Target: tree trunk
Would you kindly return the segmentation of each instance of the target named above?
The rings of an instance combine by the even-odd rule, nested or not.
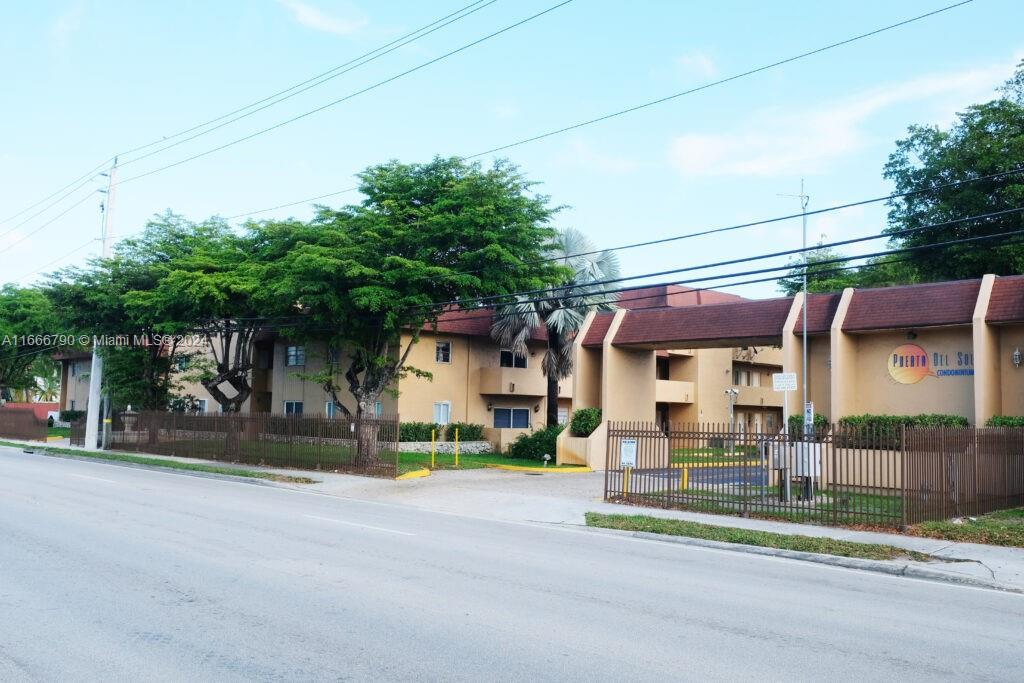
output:
[[[558,400],[559,378],[553,374],[547,375],[547,397],[546,426],[550,427],[558,424]]]

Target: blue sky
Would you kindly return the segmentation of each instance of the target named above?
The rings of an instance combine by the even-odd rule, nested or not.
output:
[[[355,171],[384,160],[422,161],[439,155],[467,155],[708,82],[937,8],[943,1],[828,3],[796,1],[777,3],[577,0],[565,7],[421,71],[250,141],[119,187],[113,214],[115,236],[140,231],[148,217],[169,208],[192,219],[238,214],[351,187]],[[503,152],[564,209],[557,224],[583,229],[602,247],[791,213],[801,179],[806,178],[811,209],[890,192],[880,171],[895,142],[911,123],[947,125],[964,105],[988,99],[1024,55],[1024,5],[1014,1],[980,1],[852,45],[620,118]],[[0,220],[54,191],[116,153],[167,136],[311,77],[468,4],[464,2],[382,2],[331,0],[182,1],[178,3],[73,1],[4,4],[0,11],[0,55],[4,83],[0,122]],[[359,90],[553,5],[556,0],[501,0],[392,54],[239,122],[147,159],[120,167],[124,179],[195,154]],[[1,225],[0,281],[33,282],[39,272],[83,261],[98,250],[100,194],[105,179],[99,177],[57,206],[19,226],[33,211]],[[799,220],[620,253],[627,275],[688,266],[800,246]],[[810,240],[836,240],[879,231],[884,225],[884,207],[876,206],[811,219]],[[751,297],[772,296],[776,288],[764,283],[729,290]],[[310,208],[300,206],[259,215],[309,217]],[[32,235],[40,226],[86,196],[81,204]],[[359,198],[350,193],[328,201],[340,205]],[[47,264],[80,246],[80,251],[51,266]]]

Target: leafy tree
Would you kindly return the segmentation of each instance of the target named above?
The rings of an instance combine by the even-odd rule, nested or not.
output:
[[[853,285],[855,278],[855,271],[838,271],[834,269],[846,267],[849,263],[836,249],[819,245],[817,248],[807,252],[807,287],[809,292],[834,292]],[[777,281],[780,290],[789,297],[803,290],[804,260],[800,258],[790,260],[791,271]]]
[[[929,191],[890,201],[889,232],[912,228],[1024,206],[1024,175],[1011,175],[949,188],[928,190],[938,185],[971,179],[1024,167],[1024,64],[1023,60],[1014,75],[1001,89],[1001,98],[971,106],[961,113],[948,131],[932,126],[912,126],[907,137],[898,142],[884,169],[884,176],[894,181],[896,193]],[[912,259],[914,269],[922,280],[974,278],[986,273],[1011,274],[1024,271],[1024,246],[1018,238],[955,245],[939,253],[929,250],[915,253]],[[959,238],[995,234],[1024,228],[1024,214],[1018,213],[892,238],[895,246],[920,246]]]
[[[594,246],[582,232],[571,228],[561,231],[546,252],[546,258],[553,259],[564,267],[567,276],[559,283],[560,287],[549,294],[530,297],[520,297],[517,302],[500,307],[497,311],[491,330],[492,337],[515,354],[524,355],[528,352],[527,344],[535,330],[542,328],[546,331],[547,346],[542,363],[542,369],[547,379],[547,407],[546,424],[550,427],[558,424],[558,384],[573,372],[572,338],[579,330],[588,312],[592,310],[613,310],[615,296],[608,293],[609,285],[596,284],[604,280],[618,278],[619,270],[617,256],[611,251],[595,252]]]
[[[0,403],[11,399],[11,391],[35,388],[36,382],[33,367],[41,355],[55,349],[45,343],[45,339],[33,336],[57,333],[53,310],[45,295],[37,289],[23,288],[8,284],[0,288]]]
[[[131,290],[125,294],[125,307],[136,316],[157,316],[154,332],[171,335],[194,331],[204,337],[211,362],[197,362],[197,371],[192,374],[219,404],[223,412],[239,412],[252,391],[250,380],[256,334],[271,313],[256,304],[255,295],[261,284],[261,271],[256,247],[250,235],[236,235],[224,221],[215,219],[194,223],[168,213],[162,220],[151,222],[137,248],[167,256],[152,265],[158,281],[152,286]]]
[[[122,339],[118,345],[103,347],[104,382],[114,404],[120,406],[129,404],[148,410],[162,410],[166,407],[176,387],[177,360],[183,353],[176,343],[160,344],[148,343],[158,334],[182,327],[184,323],[170,317],[165,308],[130,305],[130,295],[153,290],[159,284],[167,262],[178,257],[189,245],[190,226],[178,217],[169,213],[151,220],[140,237],[123,241],[117,245],[111,258],[93,260],[84,268],[69,268],[52,275],[45,290],[52,302],[62,331],[91,336],[119,335]]]
[[[341,370],[349,392],[355,399],[357,415],[372,409],[380,394],[407,373],[430,374],[407,365],[408,355],[424,327],[434,325],[449,301],[507,294],[519,290],[539,288],[557,280],[560,270],[551,263],[541,263],[545,246],[556,233],[547,226],[554,212],[546,197],[530,194],[531,184],[511,165],[502,161],[487,169],[455,159],[436,158],[427,164],[405,164],[394,161],[369,168],[359,175],[363,203],[336,210],[321,207],[312,222],[263,223],[250,226],[263,266],[260,295],[272,310],[291,310],[298,320],[286,325],[283,334],[289,338],[317,340],[337,349],[347,357],[316,377],[341,411],[348,411],[338,398]],[[406,348],[401,348],[403,332],[413,336]]]

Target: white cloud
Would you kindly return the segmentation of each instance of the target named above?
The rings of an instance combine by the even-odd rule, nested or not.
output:
[[[53,46],[58,49],[65,48],[72,35],[78,31],[81,25],[85,7],[82,2],[76,2],[65,9],[54,21],[50,30],[50,36]]]
[[[279,3],[290,11],[295,21],[309,28],[338,35],[350,35],[364,28],[369,22],[366,16],[355,8],[350,6],[347,12],[350,16],[346,17],[333,16],[320,9],[299,0],[278,0]]]
[[[756,112],[731,131],[722,133],[694,133],[678,136],[671,142],[669,154],[672,165],[684,175],[719,175],[762,176],[819,172],[833,163],[864,148],[873,141],[867,127],[870,119],[888,108],[907,103],[932,103],[939,107],[936,113],[948,111],[951,102],[959,102],[958,107],[995,96],[994,89],[1012,70],[1012,64],[1003,63],[987,67],[942,74],[934,74],[871,89],[812,108],[797,103],[792,109],[771,108]]]
[[[687,75],[704,79],[711,78],[717,75],[718,71],[714,62],[708,54],[700,50],[694,50],[675,59],[675,64],[678,70]]]

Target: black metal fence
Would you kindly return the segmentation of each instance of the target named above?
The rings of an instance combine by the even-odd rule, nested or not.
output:
[[[168,412],[119,413],[113,421],[109,444],[112,449],[266,466],[345,472],[392,478],[398,475],[398,416],[362,417],[339,416],[335,418],[265,414],[192,414]]]
[[[70,445],[84,447],[85,445],[86,419],[84,417],[71,422],[70,427],[70,432],[69,437]],[[94,443],[92,447],[97,446]]]
[[[46,441],[48,434],[48,422],[44,420],[39,420],[31,410],[15,408],[0,408],[0,437],[12,438],[21,440]]]
[[[639,422],[609,423],[605,499],[616,502],[836,525],[903,526],[921,521],[970,515],[1024,504],[1024,430],[1008,428],[893,428],[830,426],[805,439],[784,433],[733,432],[725,425],[661,425]]]

